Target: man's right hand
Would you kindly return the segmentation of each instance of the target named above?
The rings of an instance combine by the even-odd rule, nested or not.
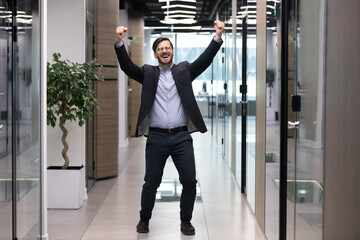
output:
[[[124,37],[125,36],[127,31],[127,27],[121,26],[120,26],[116,28],[116,32],[117,40],[118,43],[122,42]]]

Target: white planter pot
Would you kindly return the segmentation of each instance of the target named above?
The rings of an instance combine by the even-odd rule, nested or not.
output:
[[[72,169],[73,167],[69,167],[70,169],[52,169],[55,167],[49,167],[47,171],[47,175],[48,183],[47,187],[48,199],[48,208],[63,209],[79,209],[83,204],[85,193],[85,169],[82,165],[81,167],[75,167],[76,169]]]
[[[274,121],[275,119],[275,111],[273,107],[266,107],[266,120]]]

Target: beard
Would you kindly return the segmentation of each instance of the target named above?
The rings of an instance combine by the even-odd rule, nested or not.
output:
[[[157,61],[158,59],[159,64],[167,65],[172,64],[173,59],[173,55],[171,54],[162,54],[162,56],[157,56]]]

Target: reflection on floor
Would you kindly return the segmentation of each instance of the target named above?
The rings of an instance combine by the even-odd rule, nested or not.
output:
[[[194,214],[192,222],[196,229],[196,236],[185,236],[180,233],[179,206],[179,201],[160,201],[156,202],[152,218],[150,222],[150,232],[146,234],[137,234],[135,227],[139,219],[139,211],[141,187],[143,183],[145,147],[145,138],[132,138],[128,147],[119,150],[120,166],[118,178],[101,181],[97,182],[90,192],[89,197],[82,208],[76,211],[70,210],[49,210],[49,234],[51,240],[76,240],[80,239],[87,240],[105,240],[109,239],[130,240],[140,239],[169,240],[185,239],[202,240],[232,240],[236,239],[257,240],[266,239],[258,226],[254,216],[240,192],[238,184],[220,155],[221,151],[212,140],[210,133],[203,134],[193,133],[197,171],[197,176],[199,183],[198,201],[195,202]],[[163,189],[170,187],[173,196],[178,194],[180,190],[177,180],[178,175],[173,164],[170,160],[166,165],[163,178],[165,184],[170,179],[171,185],[165,185]],[[160,197],[165,198],[166,194],[162,193]]]
[[[16,184],[16,195],[17,203],[16,207],[18,228],[17,226],[17,235],[18,239],[35,239],[38,237],[40,229],[39,223],[40,217],[40,183],[39,176],[40,172],[39,149],[39,144],[35,144],[26,149],[23,147],[17,156],[17,168],[16,175],[17,179]],[[9,152],[5,152],[0,150],[0,172],[0,240],[5,240],[12,239],[12,209],[12,176],[12,156]]]
[[[288,236],[295,236],[295,238],[300,240],[310,239],[315,240],[322,239],[322,218],[323,190],[322,179],[323,149],[305,144],[298,139],[296,141],[294,137],[289,137],[287,146],[288,156],[288,169],[287,173],[288,177],[287,198],[288,196],[287,207],[287,228]],[[267,121],[266,140],[266,199],[266,222],[265,227],[268,240],[275,240],[279,239],[279,192],[280,164],[279,156],[280,148],[280,127],[279,122],[275,122]]]
[[[158,189],[157,188],[156,202],[179,202],[181,197],[182,187],[182,186],[178,178],[173,178],[165,179],[163,178],[161,183]],[[202,202],[200,186],[199,188],[199,181],[197,184],[197,193],[196,197],[195,202]],[[169,160],[167,164],[173,164],[173,162]]]

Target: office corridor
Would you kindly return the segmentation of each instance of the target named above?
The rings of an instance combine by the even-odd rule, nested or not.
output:
[[[150,232],[146,234],[137,234],[135,227],[139,219],[138,211],[139,211],[141,187],[143,183],[144,167],[144,152],[145,138],[132,138],[128,147],[120,149],[119,172],[118,178],[98,181],[89,193],[89,197],[82,208],[78,210],[49,210],[49,234],[51,240],[76,240],[80,239],[87,240],[100,240],[113,239],[126,240],[143,239],[166,240],[188,239],[205,240],[231,240],[235,239],[258,240],[266,239],[259,228],[253,214],[249,209],[245,200],[241,195],[239,187],[222,158],[209,132],[205,134],[195,133],[193,135],[197,170],[197,177],[199,181],[199,189],[192,222],[196,230],[196,236],[185,236],[180,233],[179,208],[179,203],[174,196],[167,196],[165,192],[171,192],[178,174],[171,160],[166,163],[163,179],[163,183],[160,187],[163,193],[156,203],[150,223]]]

